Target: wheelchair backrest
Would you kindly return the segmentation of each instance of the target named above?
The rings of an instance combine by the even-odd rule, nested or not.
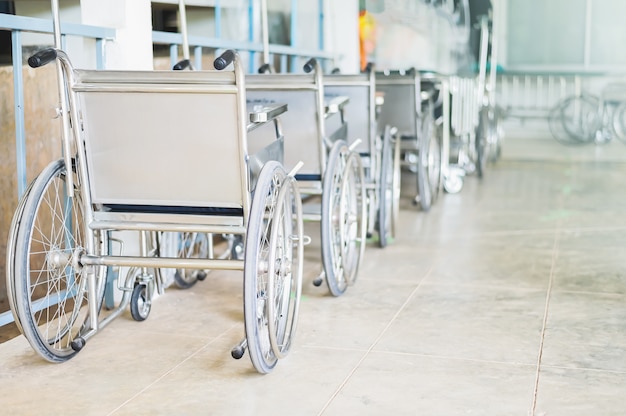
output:
[[[234,71],[75,71],[75,82],[72,86],[80,119],[80,137],[84,140],[92,201],[99,204],[157,205],[163,206],[243,208],[246,204],[248,181],[246,158],[245,99],[240,87],[236,85]]]

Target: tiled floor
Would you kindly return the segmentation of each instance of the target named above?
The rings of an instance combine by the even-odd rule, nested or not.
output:
[[[308,250],[309,283],[305,288],[297,340],[292,352],[270,375],[256,375],[247,356],[236,362],[228,353],[243,335],[241,274],[233,272],[215,272],[189,291],[170,289],[155,303],[149,320],[138,324],[125,314],[91,340],[76,358],[58,366],[39,360],[22,336],[0,345],[0,413],[7,415],[342,415],[542,415],[555,416],[624,415],[626,390],[626,205],[626,146],[616,142],[604,148],[566,149],[549,141],[512,138],[506,143],[504,159],[489,170],[482,183],[470,176],[460,195],[443,195],[428,214],[418,212],[409,202],[410,191],[403,200],[398,239],[386,249],[368,247],[357,284],[339,299],[310,284],[310,277],[318,271],[317,250]],[[412,178],[405,175],[408,190]]]

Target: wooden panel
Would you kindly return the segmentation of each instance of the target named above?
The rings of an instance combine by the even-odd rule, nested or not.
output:
[[[31,182],[46,165],[60,156],[60,121],[52,118],[58,99],[56,73],[54,65],[34,70],[28,67],[23,68],[24,88],[24,101],[27,166],[27,180]],[[16,144],[13,75],[12,67],[2,66],[0,70],[0,260],[0,313],[9,309],[6,299],[6,283],[5,272],[6,244],[11,220],[17,204]]]

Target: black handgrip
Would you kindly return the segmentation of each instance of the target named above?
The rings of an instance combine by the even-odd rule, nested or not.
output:
[[[316,62],[316,60],[315,58],[311,58],[304,64],[303,68],[304,72],[309,73],[314,70]]]
[[[220,70],[222,70],[235,60],[236,53],[232,50],[227,50],[223,53],[220,56],[214,60],[214,65],[215,69]]]
[[[341,72],[339,68],[334,68],[331,72],[331,74],[340,74]]]
[[[364,69],[364,73],[368,73],[367,74],[371,73],[374,67],[374,64],[372,62],[368,62],[365,68]]]
[[[270,73],[272,72],[271,67],[271,65],[267,63],[265,63],[259,67],[258,72],[259,74]]]
[[[189,59],[185,59],[180,61],[173,66],[173,70],[181,70],[188,69],[186,68],[192,69],[191,61]]]
[[[53,61],[57,58],[57,53],[56,49],[52,48],[48,48],[40,51],[36,53],[28,58],[28,62],[29,66],[33,68],[37,68],[45,65]]]

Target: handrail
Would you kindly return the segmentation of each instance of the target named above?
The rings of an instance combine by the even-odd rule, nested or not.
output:
[[[53,26],[51,20],[45,19],[5,14],[0,14],[0,30],[11,30],[46,33],[53,33]],[[68,23],[62,23],[61,29],[62,35],[80,36],[97,39],[113,40],[116,36],[116,30],[114,29],[82,24]]]
[[[263,52],[263,43],[259,42],[253,42],[237,41],[212,37],[195,36],[189,35],[188,37],[189,45],[194,48],[233,49],[242,51]],[[330,52],[315,50],[308,50],[287,45],[269,44],[269,54],[274,54],[303,57],[314,57],[318,59],[329,60],[334,59],[334,55]],[[152,38],[154,44],[164,44],[172,46],[183,46],[183,35],[180,33],[157,31],[152,31]],[[173,66],[178,59],[175,48],[170,54],[170,59]],[[195,65],[199,67],[200,63],[196,61]],[[254,72],[257,68],[252,68],[250,72]]]
[[[22,46],[22,32],[31,32],[53,34],[53,20],[5,14],[0,14],[0,31],[11,31],[12,35],[12,45],[11,43],[14,92],[15,130],[16,150],[17,190],[18,198],[24,194],[27,185],[26,162],[26,144],[25,133],[23,80],[22,69],[23,61]],[[61,28],[61,36],[79,36],[96,40],[96,68],[103,69],[105,64],[104,41],[116,39],[116,29],[72,23],[62,23]],[[12,313],[8,311],[0,314],[0,327],[14,321]]]

